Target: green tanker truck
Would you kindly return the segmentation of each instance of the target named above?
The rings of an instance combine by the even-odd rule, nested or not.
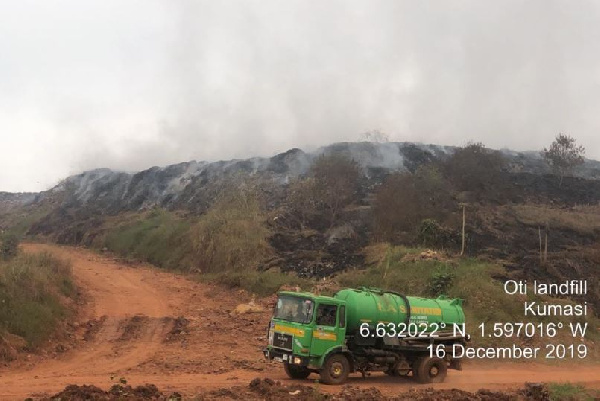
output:
[[[359,372],[364,376],[376,371],[384,372],[392,376],[412,376],[421,383],[441,382],[445,379],[448,368],[461,370],[461,359],[453,359],[449,351],[454,344],[464,344],[468,338],[465,332],[465,319],[462,307],[462,300],[442,297],[434,299],[406,296],[394,292],[371,288],[341,290],[332,297],[315,295],[311,293],[280,291],[268,331],[268,345],[264,351],[265,358],[282,362],[287,376],[297,379],[307,378],[312,372],[320,374],[321,381],[327,384],[342,384],[351,372]]]

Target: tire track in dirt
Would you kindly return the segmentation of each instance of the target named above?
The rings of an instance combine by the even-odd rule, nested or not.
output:
[[[197,285],[180,277],[145,267],[129,267],[83,249],[36,244],[27,244],[23,247],[29,252],[49,251],[62,258],[71,260],[75,281],[88,300],[79,319],[83,321],[96,320],[100,326],[90,339],[62,357],[40,361],[34,367],[0,371],[0,399],[13,399],[57,391],[69,384],[93,384],[103,387],[109,387],[111,375],[126,371],[152,359],[159,353],[176,317],[185,312],[187,299],[181,294],[191,291],[197,291]],[[205,300],[204,305],[211,305],[210,300]]]

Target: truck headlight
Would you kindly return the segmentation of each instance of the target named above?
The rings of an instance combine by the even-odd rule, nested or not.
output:
[[[294,364],[301,364],[302,361],[301,358],[298,357],[294,357]]]

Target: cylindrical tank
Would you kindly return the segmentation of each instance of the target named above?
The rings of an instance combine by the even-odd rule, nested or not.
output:
[[[347,332],[359,330],[361,324],[368,323],[374,326],[379,322],[396,324],[405,323],[428,323],[428,330],[435,328],[431,323],[445,323],[449,330],[452,323],[461,324],[465,321],[461,299],[448,299],[444,297],[439,297],[435,299],[407,296],[396,293],[370,288],[362,288],[360,289],[344,289],[335,294],[335,298],[346,301]]]

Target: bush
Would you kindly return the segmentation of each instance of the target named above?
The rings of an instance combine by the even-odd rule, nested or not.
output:
[[[18,251],[19,241],[19,237],[14,234],[4,234],[0,239],[0,258],[4,260],[8,260],[13,258],[17,255]]]
[[[288,216],[295,228],[303,230],[308,226],[312,225],[320,220],[318,217],[318,211],[317,207],[318,197],[316,182],[313,178],[307,178],[305,179],[298,179],[291,182],[287,189],[286,200]]]
[[[400,247],[378,246],[373,245],[367,248],[366,261],[373,263],[364,270],[356,270],[348,271],[337,276],[337,280],[342,287],[375,287],[395,291],[412,296],[435,296],[443,294],[451,298],[459,298],[464,300],[464,308],[467,324],[472,328],[483,322],[509,322],[523,317],[523,300],[506,294],[503,288],[503,283],[492,277],[506,276],[505,270],[500,266],[479,261],[474,259],[462,258],[450,263],[441,261],[404,257],[408,254],[419,253],[423,250]],[[476,338],[477,343],[485,345],[494,344],[508,344],[515,339]],[[552,299],[528,294],[528,300],[541,302]],[[547,321],[556,321],[556,317],[533,317],[532,322]],[[587,319],[597,322],[597,318],[588,316]],[[569,302],[553,298],[553,302]],[[598,334],[593,333],[592,338],[599,338]]]
[[[402,232],[406,232],[412,230],[420,219],[422,215],[421,204],[414,180],[410,174],[392,174],[386,178],[385,182],[378,189],[375,195],[373,210],[373,221],[374,235],[377,240],[395,243],[400,242],[400,236]]]
[[[373,209],[373,229],[376,240],[398,243],[413,239],[421,221],[428,218],[439,219],[445,219],[455,207],[451,197],[450,189],[446,185],[438,171],[434,166],[421,166],[414,174],[406,173],[390,174],[376,192]]]
[[[265,224],[265,217],[262,211],[258,195],[250,188],[234,188],[221,195],[220,199],[199,220],[192,229],[193,257],[194,263],[201,272],[243,271],[256,268],[261,262],[271,256],[273,252],[268,241],[270,233]]]
[[[460,233],[442,226],[434,219],[426,219],[421,222],[417,238],[420,244],[423,246],[435,248],[456,248],[461,242]]]
[[[435,297],[442,295],[446,295],[451,286],[453,281],[455,277],[454,273],[450,271],[446,268],[438,268],[429,279],[428,290],[429,294]]]
[[[186,271],[200,271],[205,273],[254,269],[265,259],[271,256],[272,252],[268,239],[270,233],[265,223],[266,218],[262,211],[260,197],[254,189],[243,186],[229,189],[223,191],[216,201],[203,216],[184,218],[176,213],[158,209],[151,212],[129,217],[129,221],[112,227],[105,227],[108,233],[103,240],[95,244],[100,247],[105,247],[123,257],[146,261],[162,268]]]
[[[174,213],[157,209],[148,213],[137,215],[125,223],[108,228],[108,233],[99,246],[107,248],[123,257],[146,261],[162,268],[181,270],[186,270],[190,268],[193,249],[190,233],[191,223]]]
[[[457,190],[462,191],[472,191],[478,193],[482,193],[493,189],[502,183],[502,171],[506,165],[506,160],[499,152],[488,149],[481,143],[471,143],[466,146],[457,150],[446,162],[444,171]]]
[[[312,287],[312,283],[308,280],[300,278],[294,275],[290,275],[276,272],[231,272],[207,274],[200,276],[200,280],[212,282],[224,285],[231,288],[241,288],[251,293],[261,296],[266,296],[271,295],[278,291],[283,285],[294,286],[298,286],[304,291],[310,291]]]
[[[334,153],[334,154],[320,156],[315,162],[311,168],[310,174],[314,179],[314,186],[310,188],[314,195],[318,207],[324,216],[330,228],[336,225],[336,221],[343,209],[359,199],[360,182],[362,177],[362,173],[359,164],[346,156]]]
[[[0,263],[0,327],[0,331],[4,330],[10,333],[24,338],[30,348],[34,348],[43,343],[53,331],[58,320],[67,316],[69,312],[60,299],[64,297],[75,297],[76,291],[72,279],[71,267],[68,262],[58,259],[47,253],[39,254],[21,254],[8,262]]]
[[[581,401],[594,400],[595,398],[590,395],[586,388],[580,385],[573,384],[569,383],[548,383],[548,389],[549,397],[551,401],[562,401],[566,400],[571,401]]]

